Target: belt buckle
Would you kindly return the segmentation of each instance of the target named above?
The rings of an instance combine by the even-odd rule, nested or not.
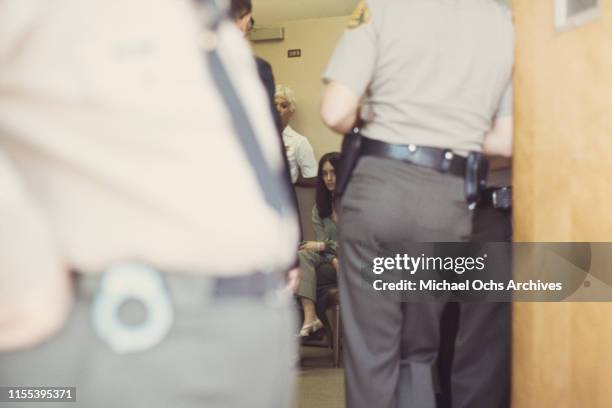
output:
[[[98,336],[106,342],[112,350],[118,354],[124,354],[145,351],[160,343],[170,330],[173,323],[174,315],[172,304],[161,273],[154,269],[139,263],[121,263],[110,268],[102,275],[97,293],[93,302],[92,315],[93,326]],[[141,302],[146,310],[146,318],[142,323],[134,325],[128,324],[122,321],[119,315],[120,307],[131,300]]]

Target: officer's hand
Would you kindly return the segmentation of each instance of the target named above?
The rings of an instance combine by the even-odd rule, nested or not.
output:
[[[297,267],[290,270],[287,274],[287,283],[283,291],[292,296],[297,290],[302,277],[302,273],[301,268]]]

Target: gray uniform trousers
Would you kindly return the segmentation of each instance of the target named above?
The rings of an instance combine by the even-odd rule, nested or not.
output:
[[[362,157],[356,167],[340,204],[339,221],[340,262],[339,285],[345,339],[344,358],[348,408],[385,408],[390,407],[435,408],[436,366],[440,331],[439,320],[444,306],[442,302],[405,303],[373,291],[364,277],[371,274],[372,259],[381,253],[381,246],[392,243],[463,241],[469,239],[472,227],[472,214],[468,209],[464,197],[464,182],[462,178],[387,159],[368,157]],[[459,356],[470,343],[470,337],[460,334],[456,355]],[[477,361],[466,359],[457,375],[468,372]],[[487,355],[475,355],[476,360]]]
[[[508,302],[494,302],[490,303],[460,303],[459,308],[459,317],[458,336],[454,345],[461,353],[455,353],[451,374],[451,394],[452,408],[463,407],[486,408],[490,407],[505,408],[510,407],[511,381],[511,352],[512,304]],[[512,215],[510,211],[497,209],[490,208],[477,208],[474,212],[472,240],[478,242],[512,242]],[[507,246],[498,257],[508,266],[501,273],[510,278],[512,258],[511,247]]]
[[[73,408],[179,408],[241,408],[248,407],[271,408],[287,408],[293,405],[295,342],[293,332],[294,316],[288,296],[271,293],[263,297],[250,296],[219,298],[215,295],[210,278],[173,275],[169,276],[174,313],[174,322],[168,334],[157,346],[145,351],[128,354],[116,354],[93,331],[91,317],[92,294],[77,287],[77,299],[67,324],[59,333],[42,345],[25,350],[0,354],[0,386],[76,386],[76,403],[0,403],[0,407],[22,407],[63,406]]]

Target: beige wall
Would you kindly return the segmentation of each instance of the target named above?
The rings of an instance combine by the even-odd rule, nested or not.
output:
[[[517,60],[515,70],[515,111],[516,123],[514,159],[515,215],[515,241],[612,241],[612,161],[609,156],[612,146],[612,22],[612,0],[602,0],[603,18],[586,26],[563,33],[555,33],[553,26],[553,0],[512,0],[517,33]],[[612,304],[599,303],[515,304],[514,333],[513,408],[571,407],[612,408],[612,388],[610,382],[612,369]]]
[[[291,122],[291,126],[309,139],[314,149],[317,159],[329,151],[339,150],[341,138],[326,128],[320,120],[319,111],[319,106],[322,87],[321,77],[333,50],[349,19],[349,16],[290,21],[277,24],[285,27],[285,37],[284,41],[258,42],[253,45],[255,54],[267,60],[272,66],[277,84],[285,84],[292,88],[296,93],[298,101],[298,108]],[[302,54],[301,58],[287,58],[288,49],[301,49]]]

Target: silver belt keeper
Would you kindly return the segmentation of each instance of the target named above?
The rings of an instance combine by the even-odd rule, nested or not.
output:
[[[124,354],[145,351],[160,343],[166,336],[172,327],[174,316],[172,304],[161,273],[145,265],[138,263],[122,263],[108,269],[102,276],[93,304],[92,313],[93,326],[98,336],[106,342],[112,350],[118,354]],[[141,302],[145,307],[147,314],[145,321],[136,325],[130,325],[121,321],[119,314],[120,307],[130,300]]]

